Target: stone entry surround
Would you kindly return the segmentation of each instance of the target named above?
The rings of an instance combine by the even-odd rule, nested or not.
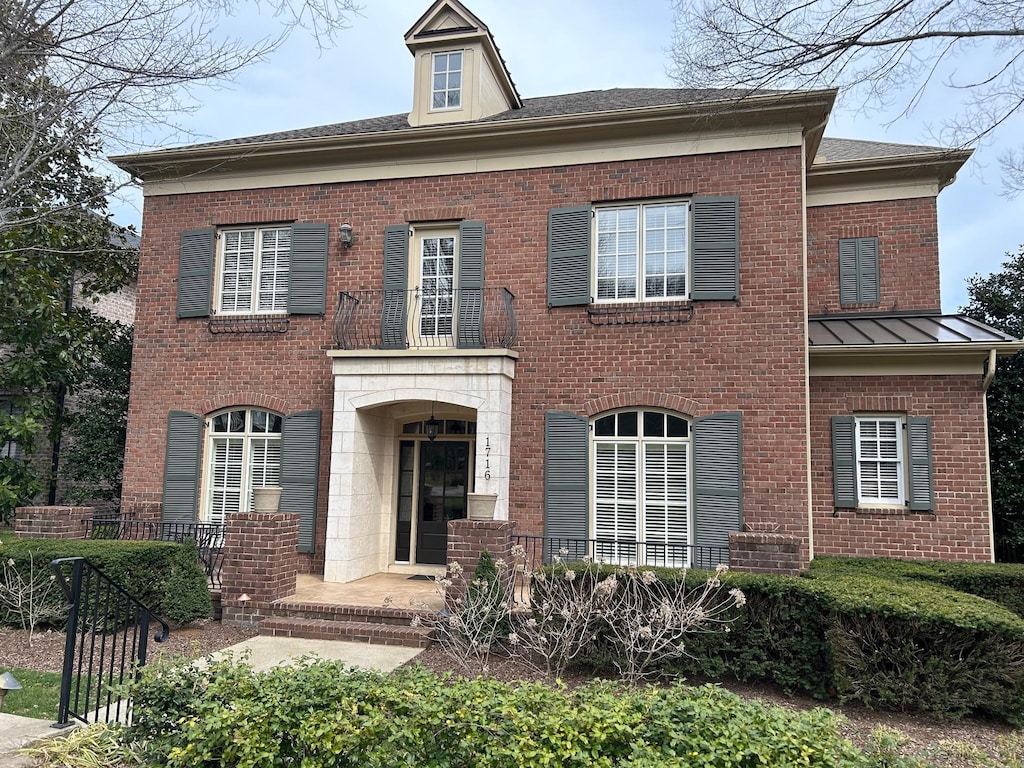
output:
[[[332,350],[335,395],[334,404],[324,572],[325,582],[348,582],[390,569],[393,562],[395,505],[395,457],[399,425],[406,418],[428,418],[432,408],[441,414],[447,409],[477,423],[474,492],[497,494],[495,518],[507,520],[512,398],[516,353],[508,350],[460,350],[440,349],[377,352]]]

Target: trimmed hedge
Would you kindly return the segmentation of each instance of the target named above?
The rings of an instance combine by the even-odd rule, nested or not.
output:
[[[714,686],[627,687],[611,682],[594,682],[573,690],[536,683],[510,684],[491,680],[442,677],[418,667],[400,669],[390,675],[345,669],[338,662],[308,661],[283,673],[258,673],[229,659],[202,670],[186,665],[146,667],[133,689],[134,717],[125,739],[143,746],[147,763],[179,768],[213,763],[248,768],[302,764],[307,768],[359,766],[429,766],[436,768],[508,768],[524,766],[668,768],[756,766],[840,768],[871,765],[871,761],[837,733],[835,716],[826,710],[797,713],[744,700]]]
[[[991,600],[998,603],[1019,616],[1024,617],[1024,565],[1020,564],[928,560],[918,561],[877,558],[854,558],[824,557],[814,559],[806,576],[814,578],[842,573],[876,576],[889,579],[901,578],[938,583],[954,589]]]
[[[49,563],[56,558],[84,557],[153,612],[173,622],[182,624],[211,615],[211,605],[206,576],[199,565],[196,545],[191,539],[182,544],[167,542],[139,541],[50,539],[11,539],[3,539],[0,549],[0,558],[14,560],[14,566],[27,581],[31,562],[37,573],[49,574]],[[17,626],[16,620],[0,604],[0,626]],[[55,590],[53,599],[63,604],[64,596],[60,590]]]
[[[716,679],[727,675],[742,681],[766,681],[786,691],[859,702],[875,708],[925,712],[937,717],[958,718],[974,713],[994,716],[1016,725],[1024,724],[1024,620],[989,600],[932,582],[864,575],[853,570],[837,567],[818,571],[816,579],[731,572],[721,575],[722,589],[740,588],[746,596],[746,606],[733,610],[728,631],[692,635],[687,643],[687,657],[667,667],[666,672]],[[614,669],[612,650],[598,638],[591,663]],[[698,588],[710,574],[690,570],[685,575],[689,588]],[[651,568],[663,581],[682,578],[679,571]],[[602,566],[601,576],[614,572],[614,567]],[[594,581],[579,578],[581,585]]]

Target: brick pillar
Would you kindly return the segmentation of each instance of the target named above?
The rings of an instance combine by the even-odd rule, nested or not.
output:
[[[298,556],[299,515],[283,513],[238,513],[227,515],[224,547],[225,555],[221,578],[222,621],[227,624],[255,624],[267,616],[269,603],[295,593]],[[243,594],[249,597],[248,601],[240,600]]]
[[[749,572],[788,575],[798,575],[806,564],[802,562],[801,547],[802,541],[799,537],[783,534],[760,532],[734,532],[730,535],[730,569]]]
[[[446,592],[446,601],[460,597],[465,587],[465,583],[472,579],[473,572],[483,551],[488,551],[495,561],[503,560],[509,567],[505,570],[508,580],[506,591],[512,588],[513,565],[511,553],[516,526],[514,522],[503,520],[480,520],[461,519],[448,521],[448,542],[447,561],[450,569],[452,563],[457,562],[463,569],[465,582],[453,584]]]
[[[85,521],[93,517],[95,509],[91,507],[38,506],[40,507],[18,507],[15,511],[14,529],[16,538],[52,538],[81,539],[85,538]]]

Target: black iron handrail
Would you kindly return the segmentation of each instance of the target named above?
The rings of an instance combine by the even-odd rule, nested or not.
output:
[[[625,566],[631,565],[661,567],[713,569],[720,564],[729,564],[729,547],[690,544],[685,542],[645,542],[606,538],[587,539],[528,535],[516,535],[513,542],[523,548],[523,556],[517,563],[514,587],[516,600],[526,604],[529,600],[529,576],[536,570],[552,563],[557,555],[565,563],[578,563],[587,560]]]
[[[219,589],[221,585],[221,574],[224,558],[223,544],[226,526],[219,524],[192,522],[188,523],[175,523],[134,520],[118,516],[104,515],[85,520],[85,537],[91,539],[109,539],[143,541],[168,541],[180,543],[189,538],[196,542],[200,563],[206,575],[211,589]]]
[[[119,688],[146,664],[150,625],[156,621],[160,629],[152,637],[157,642],[164,642],[170,635],[169,625],[83,557],[53,559],[51,568],[68,600],[68,615],[58,714],[56,727],[68,726],[72,718],[84,723],[122,721],[129,716],[128,702],[120,698]],[[70,567],[70,584],[65,572]]]
[[[343,350],[452,348],[510,349],[517,341],[518,325],[514,309],[514,296],[507,288],[456,288],[444,290],[429,290],[416,288],[409,290],[341,291],[332,329],[336,347]]]

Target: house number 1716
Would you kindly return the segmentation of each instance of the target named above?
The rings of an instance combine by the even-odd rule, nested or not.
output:
[[[484,479],[489,480],[491,479],[491,473],[489,463],[489,457],[491,448],[489,439],[489,435],[485,440],[485,464]]]

